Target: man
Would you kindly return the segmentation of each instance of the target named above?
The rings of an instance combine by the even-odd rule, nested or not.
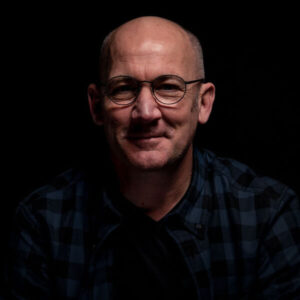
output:
[[[194,35],[169,20],[156,17],[142,17],[127,22],[108,35],[103,44],[101,53],[100,82],[87,87],[91,114],[96,125],[103,127],[108,147],[103,159],[96,157],[94,167],[82,170],[73,169],[56,178],[51,184],[36,191],[19,205],[12,243],[12,252],[8,275],[11,294],[18,299],[251,299],[257,298],[276,299],[300,299],[300,212],[298,199],[290,189],[274,180],[258,176],[247,167],[233,160],[216,157],[213,153],[193,146],[193,140],[197,126],[207,122],[214,102],[215,88],[213,84],[205,81],[201,47]]]

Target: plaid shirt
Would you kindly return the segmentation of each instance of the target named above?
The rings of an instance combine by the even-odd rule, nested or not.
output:
[[[300,299],[300,205],[296,195],[286,186],[270,178],[257,176],[252,170],[237,161],[218,157],[209,151],[195,148],[194,157],[193,177],[189,188],[179,205],[161,220],[171,238],[173,238],[191,275],[186,279],[195,290],[198,299]],[[103,167],[99,172],[85,172],[73,169],[66,172],[59,176],[50,184],[37,190],[19,204],[16,215],[7,274],[10,290],[15,299],[112,299],[112,277],[113,255],[110,240],[122,222],[122,216],[113,203],[119,196],[117,187],[111,182],[118,182],[110,174],[108,167]]]

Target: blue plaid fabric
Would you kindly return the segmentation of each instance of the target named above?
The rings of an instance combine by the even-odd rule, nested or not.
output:
[[[189,277],[185,279],[195,289],[198,299],[300,299],[300,203],[293,191],[284,185],[270,178],[258,176],[248,167],[234,160],[218,157],[210,151],[195,148],[194,157],[193,177],[189,188],[181,202],[160,221],[176,244],[189,271]],[[55,178],[52,183],[37,190],[20,203],[16,213],[15,224],[11,242],[10,257],[7,270],[8,286],[13,299],[112,299],[112,268],[114,260],[111,241],[115,231],[122,223],[122,215],[114,204],[120,197],[114,176],[109,170],[109,165],[105,164],[98,171],[94,172],[72,169]]]

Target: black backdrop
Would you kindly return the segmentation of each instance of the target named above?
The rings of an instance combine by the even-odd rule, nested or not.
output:
[[[298,25],[293,13],[294,7],[270,9],[258,7],[229,7],[215,11],[216,7],[182,3],[178,9],[172,9],[174,3],[169,7],[134,8],[128,7],[116,10],[117,3],[100,8],[80,4],[76,7],[46,6],[42,7],[30,6],[8,8],[1,13],[5,16],[2,59],[5,77],[1,95],[3,129],[2,142],[2,169],[4,177],[1,217],[1,232],[6,244],[12,217],[17,203],[33,190],[47,182],[52,177],[77,163],[83,155],[92,155],[94,129],[89,115],[86,92],[87,84],[95,79],[99,43],[106,33],[131,18],[143,15],[156,15],[172,19],[193,32],[199,37],[203,45],[207,79],[213,82],[217,88],[215,107],[208,124],[201,129],[197,142],[223,156],[229,156],[247,164],[259,172],[273,177],[289,185],[299,193],[299,114],[298,100],[299,78],[296,63],[298,56],[296,48],[298,36]]]

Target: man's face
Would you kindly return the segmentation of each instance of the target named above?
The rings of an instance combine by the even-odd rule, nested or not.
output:
[[[110,148],[113,160],[119,164],[143,170],[159,170],[176,162],[185,155],[187,151],[191,151],[193,138],[197,125],[200,108],[199,83],[188,85],[184,98],[176,104],[167,106],[159,105],[152,95],[150,85],[146,82],[142,87],[136,101],[128,106],[119,106],[105,97],[103,107],[103,117],[102,122]],[[119,35],[115,40],[112,47],[112,66],[108,78],[123,75],[131,76],[141,81],[145,80],[150,81],[161,75],[170,74],[178,75],[186,81],[197,79],[193,66],[195,57],[192,50],[188,48],[186,39],[170,38],[157,33],[145,39],[143,35],[137,33],[131,37]]]

